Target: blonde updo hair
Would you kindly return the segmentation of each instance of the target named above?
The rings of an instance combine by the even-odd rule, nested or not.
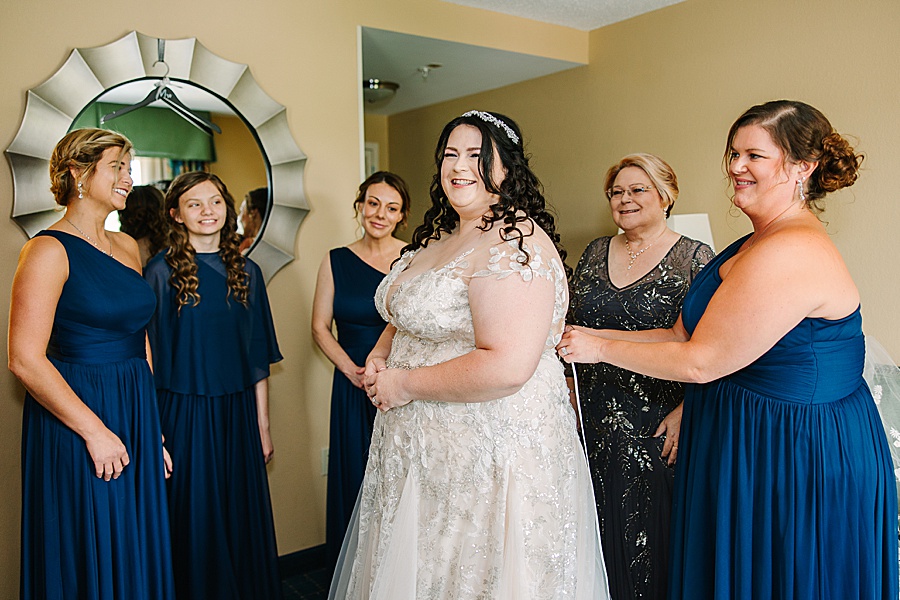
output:
[[[666,211],[666,219],[670,216],[671,212],[679,193],[677,177],[671,166],[659,157],[648,153],[636,153],[625,156],[608,170],[606,176],[604,190],[610,190],[618,174],[624,169],[630,167],[636,167],[642,170],[649,177],[651,185],[657,190],[667,205]]]
[[[51,155],[49,169],[51,184],[50,189],[54,196],[56,203],[62,206],[67,206],[70,199],[77,194],[77,182],[70,169],[81,171],[81,181],[86,181],[92,176],[104,151],[113,147],[121,148],[121,156],[132,153],[133,145],[126,137],[116,132],[97,128],[84,128],[69,132],[57,143]]]
[[[732,125],[728,135],[725,154],[725,164],[727,168],[734,138],[738,130],[749,125],[756,125],[765,130],[784,155],[786,162],[796,163],[805,162],[818,162],[818,166],[804,184],[807,208],[818,214],[824,210],[820,203],[826,194],[851,186],[856,182],[864,155],[856,153],[847,140],[834,130],[827,118],[816,108],[799,101],[779,100],[751,107]]]

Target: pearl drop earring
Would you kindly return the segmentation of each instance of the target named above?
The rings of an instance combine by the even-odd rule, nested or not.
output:
[[[804,184],[805,178],[801,177],[797,180],[798,192],[799,190],[799,195],[801,202],[806,202],[806,197],[803,184]]]

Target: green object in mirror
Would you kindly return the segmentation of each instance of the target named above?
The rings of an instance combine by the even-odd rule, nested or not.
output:
[[[28,91],[25,113],[19,130],[6,152],[13,174],[14,196],[12,217],[29,237],[60,218],[49,187],[48,170],[49,158],[54,146],[87,107],[110,90],[137,81],[149,81],[151,86],[166,75],[176,84],[197,88],[229,107],[248,127],[257,141],[266,164],[272,208],[250,256],[261,266],[267,281],[281,268],[294,259],[294,243],[299,226],[309,209],[304,192],[303,173],[306,157],[294,141],[288,126],[285,107],[275,101],[260,88],[246,65],[228,61],[210,52],[194,38],[166,41],[165,65],[158,64],[159,39],[133,32],[103,47],[74,49],[63,66],[45,82]]]

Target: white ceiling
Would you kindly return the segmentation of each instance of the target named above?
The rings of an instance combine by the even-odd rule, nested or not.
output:
[[[400,86],[394,98],[373,104],[363,102],[366,113],[390,115],[544,76],[583,65],[577,63],[364,27],[362,33],[363,79],[375,78],[395,82]],[[584,30],[591,30],[685,0],[443,0],[451,3],[469,6]],[[229,107],[210,94],[191,85],[172,82],[171,88],[189,107],[221,114],[233,114]],[[102,95],[103,101],[128,104],[140,101],[153,87],[154,81],[140,81],[121,86]],[[425,78],[421,69],[433,64],[442,65],[438,68],[429,68]]]
[[[512,52],[368,28],[362,28],[363,79],[375,78],[395,82],[400,86],[394,97],[387,101],[364,105],[367,113],[389,115],[497,88],[579,66],[579,63],[551,59]],[[425,78],[419,68],[439,63],[439,68],[430,69]]]
[[[585,31],[589,31],[684,1],[685,0],[443,0],[446,2],[478,8],[569,27]]]
[[[540,77],[582,65],[577,63],[363,27],[362,32],[363,79],[378,79],[395,82],[400,86],[393,98],[375,103],[364,102],[365,113],[390,115]],[[684,1],[680,0],[443,0],[452,3],[475,7],[583,30],[590,30]],[[427,77],[423,77],[420,68],[439,63],[440,68],[428,70]]]

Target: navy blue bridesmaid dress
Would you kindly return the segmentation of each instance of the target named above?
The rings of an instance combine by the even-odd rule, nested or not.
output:
[[[753,600],[770,598],[803,600],[896,599],[898,595],[898,521],[896,490],[887,440],[871,394],[862,376],[865,349],[859,309],[842,319],[805,318],[757,361],[729,376],[707,384],[687,386],[674,493],[669,599]],[[717,269],[738,250],[745,237],[721,253],[696,278],[683,305],[683,324],[692,333],[721,281]]]
[[[152,377],[145,353],[145,327],[154,309],[156,298],[138,273],[103,253],[81,238],[49,229],[37,235],[53,237],[62,244],[68,257],[69,273],[57,305],[47,356],[76,394],[124,444],[131,462],[117,479],[106,481],[95,476],[93,463],[82,438],[46,410],[30,394],[26,395],[23,416],[22,455],[23,496],[20,594],[23,599],[152,600],[174,598],[160,428]]]
[[[327,490],[326,551],[331,565],[336,561],[355,505],[366,467],[376,410],[363,390],[355,386],[336,368],[333,377],[330,424],[329,461]],[[374,295],[385,274],[366,263],[346,247],[330,250],[330,261],[334,284],[333,316],[337,330],[337,338],[342,348],[357,365],[362,366],[386,326],[375,308]]]
[[[267,475],[258,428],[255,384],[269,375],[270,364],[281,360],[262,273],[257,265],[247,258],[245,270],[250,275],[248,308],[228,296],[225,265],[218,253],[197,253],[199,305],[185,305],[178,311],[174,289],[169,282],[171,270],[162,252],[148,262],[144,275],[158,298],[157,310],[148,327],[152,353],[162,429],[175,466],[168,486],[176,592],[180,600],[274,600],[282,597],[275,533]]]

